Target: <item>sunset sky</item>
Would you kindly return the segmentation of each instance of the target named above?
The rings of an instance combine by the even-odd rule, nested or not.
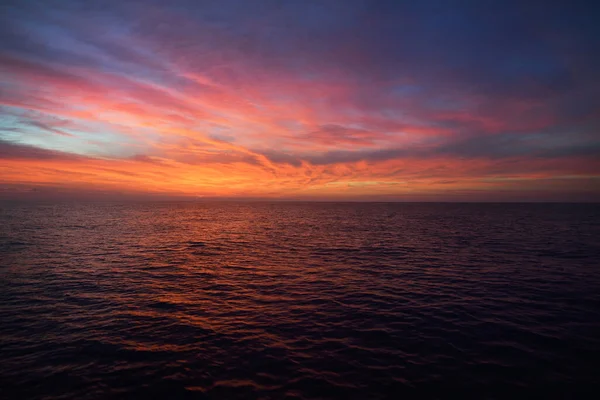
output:
[[[341,200],[514,201],[600,201],[600,29],[598,5],[590,1],[433,1],[367,0],[231,1],[52,1],[8,0],[0,4],[0,198],[265,198]]]

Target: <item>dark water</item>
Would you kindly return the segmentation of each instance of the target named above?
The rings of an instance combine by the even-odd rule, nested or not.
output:
[[[543,395],[547,398],[597,396],[600,367],[600,215],[598,205],[468,204],[169,203],[153,204],[2,204],[0,215],[0,398],[160,398],[365,399],[419,397],[505,398],[509,395]]]

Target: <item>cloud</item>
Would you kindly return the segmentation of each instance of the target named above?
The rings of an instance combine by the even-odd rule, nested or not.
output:
[[[7,160],[33,160],[50,161],[54,160],[69,161],[78,161],[83,159],[83,157],[79,155],[60,151],[47,149],[26,145],[4,141],[0,140],[0,159]]]
[[[72,134],[68,133],[56,128],[52,127],[45,123],[44,122],[36,121],[28,120],[30,121],[24,121],[24,123],[41,129],[49,132],[64,136],[69,136],[69,137],[73,136]]]
[[[335,124],[321,125],[315,130],[302,135],[300,139],[309,141],[315,144],[321,144],[327,146],[343,147],[348,145],[357,146],[370,147],[375,146],[378,140],[385,140],[387,134],[374,132],[364,129],[347,127]]]

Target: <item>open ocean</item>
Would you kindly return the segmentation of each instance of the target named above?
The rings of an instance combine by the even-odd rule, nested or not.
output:
[[[600,388],[600,205],[590,204],[455,204],[227,202],[173,203],[5,203],[0,204],[0,399],[198,398],[203,399],[374,399],[411,397],[444,398],[496,398],[535,396],[550,398],[597,398]]]

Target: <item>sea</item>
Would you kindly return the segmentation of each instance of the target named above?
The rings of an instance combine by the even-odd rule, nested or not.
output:
[[[600,388],[600,205],[594,204],[243,202],[0,202],[0,399],[228,399],[597,398]]]

